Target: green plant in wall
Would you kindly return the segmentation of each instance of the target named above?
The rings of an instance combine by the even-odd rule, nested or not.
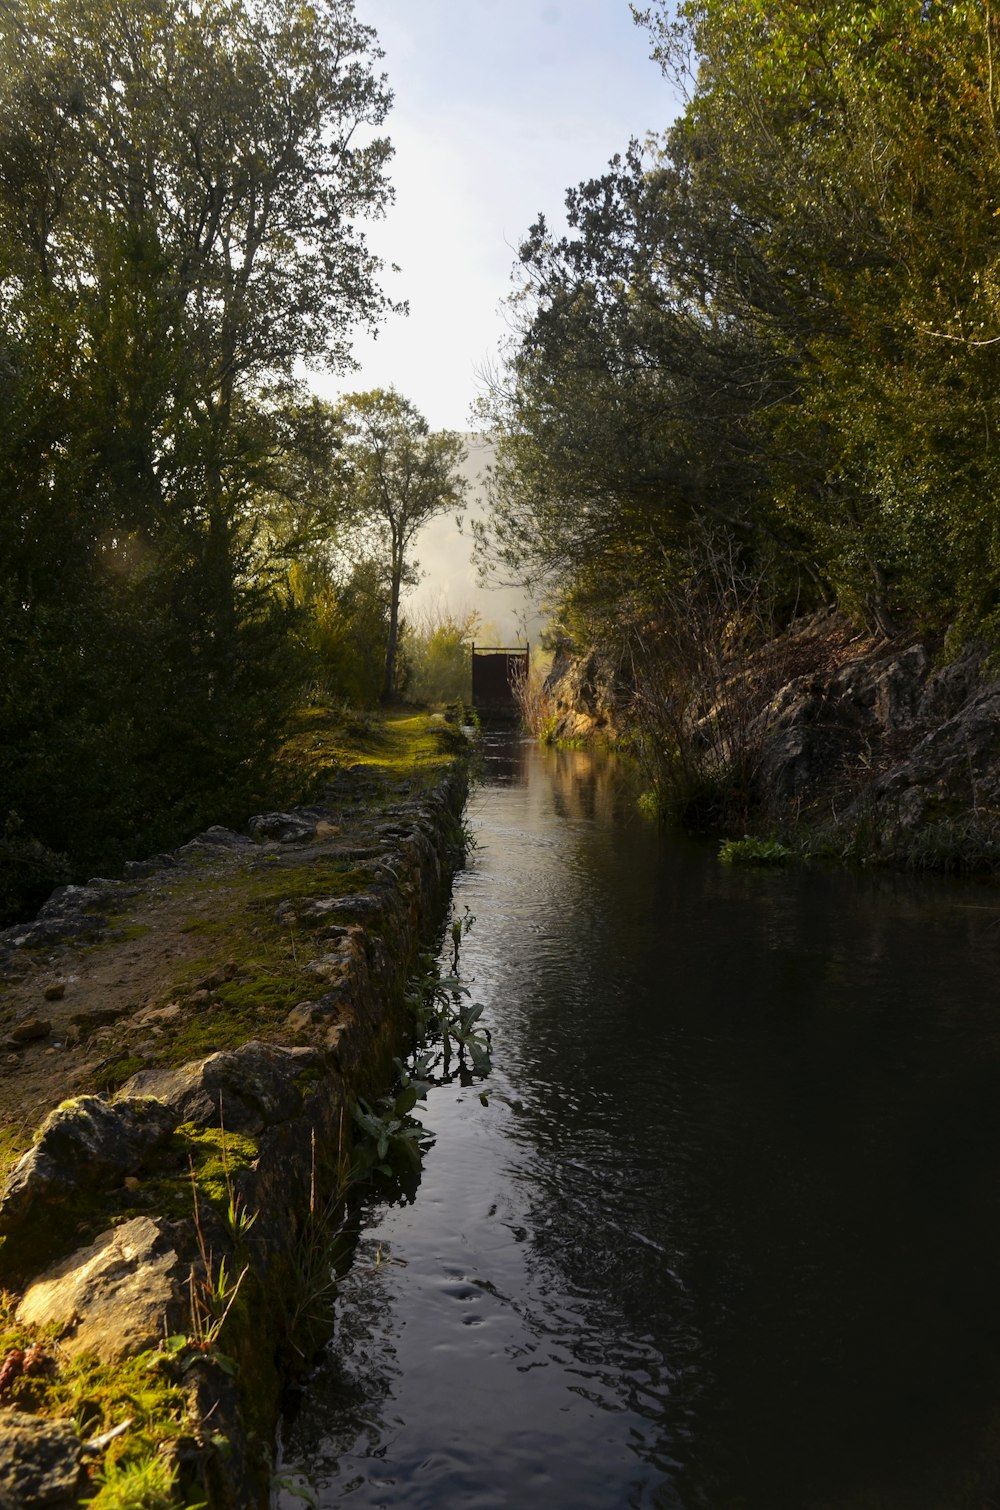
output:
[[[425,1067],[436,1083],[447,1083],[452,1077],[452,1059],[457,1049],[457,1073],[468,1072],[468,1059],[475,1074],[486,1075],[491,1069],[491,1033],[478,1023],[483,1011],[482,1005],[471,1001],[471,990],[455,972],[443,976],[436,961],[431,956],[424,956],[422,973],[411,981],[406,999],[413,1015],[418,1050],[423,1050],[428,1043],[440,1043],[440,1053],[424,1056]],[[466,920],[455,919],[450,930],[453,952],[453,965],[457,966],[460,943]]]
[[[206,1358],[227,1373],[233,1374],[237,1370],[234,1361],[218,1349],[218,1341],[250,1267],[247,1262],[235,1280],[224,1256],[217,1260],[207,1241],[202,1223],[196,1171],[192,1162],[190,1173],[194,1221],[198,1250],[198,1262],[192,1264],[188,1279],[190,1314],[190,1331],[165,1337],[162,1345],[164,1354],[177,1362],[183,1373]],[[228,1193],[227,1224],[236,1237],[244,1237],[256,1219],[256,1213],[248,1213],[239,1198],[234,1195],[226,1164],[226,1186]]]
[[[459,1053],[468,1052],[474,1070],[480,1074],[488,1074],[491,1068],[491,1035],[488,1029],[477,1026],[484,1009],[481,1004],[469,1002],[459,1005],[457,1016],[451,1020],[451,1033],[459,1048]]]
[[[462,942],[476,920],[467,905],[462,915],[454,917],[445,932],[451,948],[450,972],[443,976],[437,959],[429,952],[419,956],[420,973],[411,978],[405,998],[413,1018],[415,1043],[408,1060],[395,1059],[397,1083],[393,1093],[372,1103],[359,1099],[352,1109],[353,1120],[360,1133],[355,1171],[363,1177],[375,1172],[391,1177],[401,1167],[419,1171],[424,1150],[434,1138],[412,1115],[417,1102],[425,1099],[430,1088],[459,1078],[465,1084],[491,1071],[491,1034],[481,1023],[483,1005],[472,1001],[470,989],[458,975]]]
[[[460,951],[462,939],[468,934],[475,922],[475,916],[471,912],[467,903],[462,916],[454,918],[450,923],[449,932],[452,948],[451,973],[457,976],[459,967]]]
[[[366,1136],[359,1143],[358,1173],[363,1176],[376,1172],[392,1177],[394,1171],[393,1165],[402,1162],[419,1172],[424,1148],[432,1141],[432,1135],[410,1115],[418,1099],[417,1087],[410,1085],[401,1089],[393,1098],[381,1100],[372,1105],[359,1098],[352,1110],[355,1123]]]

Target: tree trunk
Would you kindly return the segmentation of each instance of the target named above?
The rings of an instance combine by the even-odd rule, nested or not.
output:
[[[391,578],[389,617],[383,685],[380,699],[382,703],[391,703],[395,693],[395,676],[398,633],[399,604],[403,563],[401,557],[397,560],[394,553]]]

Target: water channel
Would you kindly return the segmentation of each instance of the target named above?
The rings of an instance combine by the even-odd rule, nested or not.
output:
[[[341,1289],[334,1337],[300,1407],[284,1428],[282,1474],[323,1506],[545,1510],[987,1510],[1000,1505],[1000,895],[971,886],[811,869],[749,872],[720,865],[711,847],[662,838],[638,817],[630,784],[612,760],[584,752],[547,752],[514,736],[485,742],[486,782],[474,792],[468,816],[479,845],[455,883],[455,909],[476,915],[462,958],[494,1036],[489,1105],[459,1083],[433,1090],[420,1115],[436,1136],[414,1200],[367,1210],[353,1269]],[[303,1506],[288,1487],[275,1491],[276,1510]]]

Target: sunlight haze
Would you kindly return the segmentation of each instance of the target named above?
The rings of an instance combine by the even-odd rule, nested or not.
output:
[[[574,4],[484,0],[357,0],[358,16],[377,31],[395,101],[386,128],[396,152],[389,169],[397,199],[385,220],[368,228],[371,245],[399,274],[386,273],[385,286],[394,299],[409,301],[409,317],[391,317],[376,338],[359,335],[354,351],[360,369],[338,380],[317,376],[314,385],[323,396],[392,385],[417,405],[434,429],[472,430],[479,375],[496,361],[505,330],[502,303],[508,293],[518,245],[540,211],[559,228],[566,189],[601,172],[630,139],[667,127],[679,108],[656,64],[649,60],[649,35],[634,24],[626,0],[575,0]],[[423,534],[416,550],[427,576],[409,600],[409,611],[425,612],[442,599],[455,609],[474,607],[507,635],[528,606],[511,594],[483,594],[468,559],[471,536],[459,536],[450,520],[438,520]]]

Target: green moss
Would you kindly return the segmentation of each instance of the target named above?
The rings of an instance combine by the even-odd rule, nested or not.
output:
[[[5,1128],[0,1128],[0,1186],[2,1186],[14,1166],[31,1145],[32,1136],[28,1129],[22,1126],[10,1126]]]
[[[121,1478],[152,1458],[167,1444],[177,1439],[184,1431],[184,1397],[162,1354],[154,1349],[109,1366],[90,1355],[64,1362],[48,1331],[20,1326],[15,1319],[13,1296],[0,1295],[0,1360],[13,1349],[40,1343],[45,1358],[41,1372],[16,1379],[9,1390],[9,1403],[15,1408],[53,1418],[72,1420],[83,1439],[95,1438],[128,1421],[128,1429],[108,1445],[103,1454],[92,1458],[95,1472],[110,1479]],[[145,1502],[100,1497],[93,1502],[105,1510]],[[160,1501],[164,1505],[179,1505],[177,1498]]]
[[[115,1058],[101,1067],[94,1075],[94,1091],[100,1093],[109,1093],[118,1089],[134,1074],[144,1067],[146,1060],[138,1055],[124,1054]]]
[[[372,884],[374,876],[372,864],[326,856],[305,858],[297,857],[295,863],[286,867],[281,864],[267,863],[249,873],[241,889],[249,904],[258,913],[269,916],[272,910],[286,900],[298,900],[317,895],[352,895],[364,890]]]
[[[241,1172],[252,1167],[258,1156],[257,1144],[250,1137],[220,1128],[203,1128],[191,1122],[180,1126],[151,1162],[141,1181],[135,1204],[173,1220],[194,1219],[193,1175],[199,1205],[210,1204],[224,1219],[228,1218],[234,1181]]]
[[[362,716],[341,713],[325,708],[306,708],[297,715],[292,732],[280,754],[280,761],[292,786],[297,784],[304,795],[311,795],[340,770],[353,766],[362,766],[394,778],[407,777],[417,785],[434,776],[458,753],[468,750],[466,738],[439,714],[422,713],[385,717],[374,713]]]
[[[113,927],[113,942],[118,943],[132,941],[148,935],[151,927],[147,924],[134,923],[119,928]]]
[[[258,1146],[253,1138],[220,1128],[204,1128],[194,1124],[184,1124],[174,1133],[174,1145],[186,1166],[189,1157],[193,1166],[199,1192],[212,1202],[221,1206],[228,1201],[231,1182],[241,1171],[252,1168],[258,1156]]]
[[[187,962],[176,975],[163,1001],[187,996],[226,959],[238,964],[237,974],[213,987],[211,1010],[193,1013],[167,1029],[157,1048],[158,1062],[175,1063],[237,1046],[251,1038],[273,1039],[285,1033],[284,1023],[293,1006],[317,994],[317,978],[304,969],[312,951],[303,941],[308,932],[291,917],[276,921],[277,910],[286,902],[296,903],[317,897],[354,896],[371,888],[375,874],[369,864],[327,855],[317,855],[287,863],[280,856],[278,865],[257,861],[228,887],[226,911],[210,919],[192,918],[185,930],[213,940],[213,952]]]
[[[180,927],[180,931],[184,934],[191,934],[216,935],[224,931],[227,926],[225,920],[218,917],[209,917],[197,916],[185,920]]]

